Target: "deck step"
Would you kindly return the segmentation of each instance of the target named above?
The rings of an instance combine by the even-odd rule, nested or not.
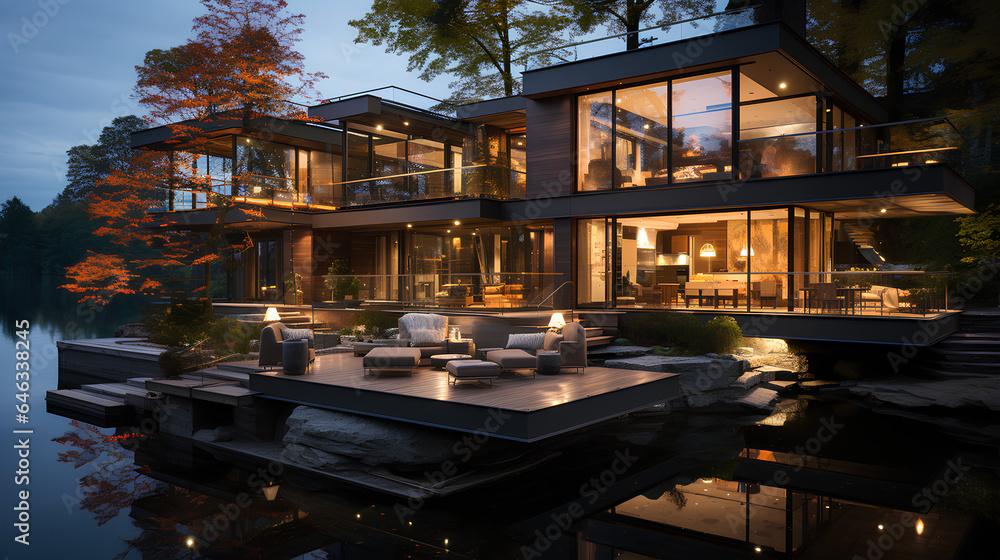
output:
[[[253,362],[227,362],[216,364],[216,369],[241,373],[253,373],[261,371],[263,369]]]
[[[250,373],[240,372],[218,368],[210,368],[180,375],[182,379],[201,380],[208,382],[224,381],[227,382],[248,383]]]
[[[136,377],[134,378],[130,378],[126,380],[126,383],[132,386],[145,390],[146,385],[145,382],[153,378],[147,377]]]
[[[128,424],[134,420],[134,410],[132,406],[113,399],[103,397],[96,394],[74,389],[63,389],[61,390],[49,390],[46,394],[46,400],[48,407],[58,409],[60,415],[64,415],[94,424],[100,427],[111,427]]]
[[[124,403],[126,395],[130,394],[141,395],[146,395],[146,390],[127,383],[106,383],[104,384],[92,384],[82,385],[79,390],[83,392],[89,393]]]
[[[610,336],[599,336],[597,337],[589,337],[586,339],[588,348],[600,346],[607,345],[614,341],[616,337]]]

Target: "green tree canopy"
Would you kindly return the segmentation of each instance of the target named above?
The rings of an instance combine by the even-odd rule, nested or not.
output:
[[[0,205],[0,269],[5,271],[22,270],[30,268],[33,263],[33,256],[37,242],[37,225],[34,213],[19,197],[15,196]]]
[[[611,34],[630,33],[626,38],[626,50],[639,49],[640,41],[637,31],[655,22],[666,23],[700,15],[706,15],[713,12],[715,7],[715,0],[563,0],[564,3],[573,9],[575,20],[583,32],[589,32],[599,24],[604,24]],[[659,8],[658,14],[654,8]]]
[[[569,8],[558,4],[546,6],[541,2],[520,0],[375,0],[368,14],[362,19],[348,22],[359,31],[355,42],[386,46],[386,52],[409,55],[408,71],[419,70],[421,79],[430,81],[443,74],[454,76],[449,101],[454,104],[518,94],[522,88],[518,74],[532,52],[558,46],[565,43],[571,35],[572,21]]]

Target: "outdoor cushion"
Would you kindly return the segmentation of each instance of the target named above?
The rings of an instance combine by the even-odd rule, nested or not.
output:
[[[545,340],[546,333],[513,333],[508,336],[508,340],[506,345],[506,349],[536,350],[542,348]]]
[[[544,340],[541,350],[558,350],[558,345],[564,338],[562,334],[559,334],[554,331],[547,331],[544,336]]]
[[[450,360],[446,365],[449,374],[455,377],[495,377],[499,376],[500,370],[500,366],[494,362],[477,360]]]
[[[363,358],[363,368],[368,369],[395,368],[411,368],[417,365],[421,357],[420,350],[415,348],[395,347],[378,347],[370,350]]]
[[[285,340],[289,340],[304,339],[313,340],[313,333],[311,329],[296,329],[286,328],[282,330],[282,335]]]
[[[439,331],[430,329],[413,329],[409,331],[410,337],[410,346],[420,346],[441,345],[445,339]]]
[[[487,352],[487,360],[499,364],[501,368],[508,369],[536,368],[536,357],[533,355],[521,349],[504,349],[502,350],[495,350]]]

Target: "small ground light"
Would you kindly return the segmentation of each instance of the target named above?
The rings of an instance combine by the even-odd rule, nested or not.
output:
[[[877,527],[880,531],[884,529],[884,526],[881,524],[880,523]]]
[[[359,512],[357,515],[356,513],[356,518],[359,519],[361,518],[361,514]]]
[[[757,546],[756,548],[755,546],[755,552],[759,553],[763,551],[762,550],[761,547]]]
[[[445,538],[444,540],[444,544],[447,545],[449,544],[449,539]]]
[[[186,540],[186,545],[189,547],[193,547],[195,542],[193,538],[192,537],[188,537]]]
[[[923,520],[918,518],[916,525],[915,524],[915,529],[918,535],[921,535],[924,531],[925,528]]]

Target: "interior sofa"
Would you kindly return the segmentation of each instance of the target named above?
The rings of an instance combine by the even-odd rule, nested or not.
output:
[[[266,326],[261,331],[258,363],[259,367],[281,366],[282,358],[282,344],[285,340],[300,339],[308,339],[309,360],[311,364],[315,359],[315,344],[313,334],[310,329],[291,329],[279,321]]]

